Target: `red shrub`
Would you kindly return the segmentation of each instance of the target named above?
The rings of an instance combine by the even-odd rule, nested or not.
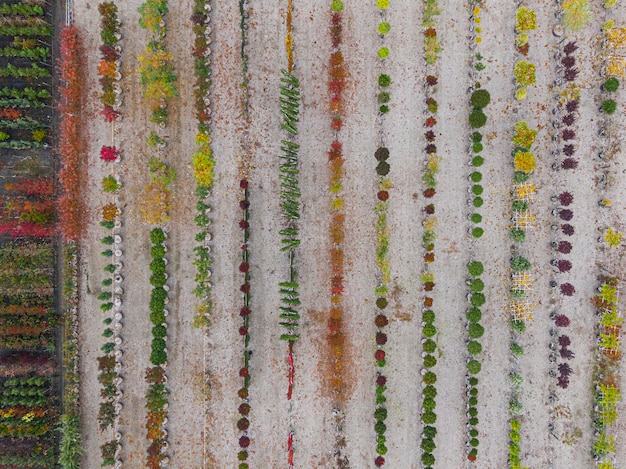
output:
[[[561,335],[563,336],[559,336],[558,341],[560,346],[562,347],[566,347],[570,345],[571,343],[571,339],[566,335]]]
[[[579,73],[579,70],[575,68],[569,68],[571,69],[566,69],[563,76],[564,80],[568,82],[574,81],[577,77]]]
[[[571,236],[573,235],[575,231],[573,226],[570,224],[565,224],[561,225],[561,227],[562,230],[565,235]]]
[[[565,45],[563,50],[566,55],[570,55],[574,53],[578,48],[577,44],[576,46],[576,41],[570,41]]]
[[[576,61],[574,57],[568,56],[566,56],[561,59],[561,63],[564,67],[569,68],[573,67],[574,66]]]
[[[120,156],[120,152],[116,147],[112,146],[103,146],[101,149],[100,154],[100,158],[104,161],[111,162],[109,161],[114,161]]]
[[[575,293],[575,289],[573,285],[569,283],[565,283],[560,285],[560,290],[563,295],[567,296],[571,296]]]
[[[570,242],[566,241],[560,241],[558,244],[557,251],[563,254],[568,254],[570,253],[572,249],[572,245]]]
[[[577,111],[579,106],[579,101],[577,100],[571,100],[566,103],[566,109],[568,113],[571,113]]]
[[[562,119],[563,124],[570,126],[575,122],[575,118],[574,114],[570,113],[567,113]]]
[[[558,327],[568,327],[570,323],[569,319],[566,315],[562,314],[561,314],[556,316],[555,321],[555,325]]]
[[[558,198],[561,205],[566,206],[570,205],[573,201],[573,195],[569,192],[566,191],[559,194]]]
[[[557,380],[557,385],[562,388],[565,389],[568,387],[569,383],[569,378],[564,376],[559,376]]]
[[[568,128],[567,128],[562,131],[562,138],[567,141],[567,140],[571,140],[575,138],[576,138],[576,132]]]
[[[564,209],[559,211],[559,216],[562,220],[566,221],[570,221],[573,217],[573,213],[571,210],[567,209]]]
[[[570,271],[571,270],[572,264],[569,260],[559,260],[557,263],[557,268],[561,273]]]
[[[572,158],[568,158],[564,160],[563,161],[561,165],[562,169],[568,170],[572,169],[576,169],[578,166],[578,161]]]
[[[568,144],[563,147],[563,152],[565,156],[572,156],[574,153],[575,152],[574,145],[570,144]]]
[[[561,376],[565,376],[565,377],[569,376],[572,372],[573,371],[569,364],[565,363],[562,363],[558,365],[558,369]]]

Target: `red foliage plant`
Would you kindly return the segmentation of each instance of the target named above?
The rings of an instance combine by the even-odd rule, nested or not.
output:
[[[567,113],[562,119],[563,124],[570,126],[575,122],[575,118],[574,114],[570,113]]]
[[[566,109],[568,113],[571,113],[577,111],[579,106],[579,100],[575,99],[576,100],[571,100],[566,103]]]
[[[560,226],[564,234],[568,236],[572,236],[573,235],[575,231],[573,226],[570,224],[564,224]]]
[[[557,379],[557,385],[560,387],[564,389],[568,387],[569,383],[569,378],[565,376],[559,376]]]
[[[114,161],[119,157],[120,153],[120,152],[116,147],[112,146],[103,146],[101,149],[100,154],[100,158],[104,161],[111,162],[109,161]]]
[[[572,372],[573,371],[569,364],[565,363],[562,363],[558,365],[558,369],[561,376],[569,376]]]
[[[575,151],[574,145],[570,144],[566,144],[568,145],[564,145],[563,150],[564,155],[569,157],[573,155]]]
[[[571,339],[566,335],[561,335],[563,336],[559,336],[558,341],[560,346],[562,347],[566,347],[570,345],[571,343]]]
[[[569,192],[566,191],[559,194],[558,199],[561,205],[566,206],[570,205],[573,201],[573,195]]]
[[[566,221],[570,221],[573,217],[573,213],[572,210],[566,209],[564,209],[559,211],[559,216],[562,220]]]
[[[568,327],[570,323],[570,322],[569,318],[565,315],[564,314],[560,314],[555,317],[555,325],[558,327]]]
[[[567,282],[565,283],[560,285],[560,290],[563,295],[567,296],[571,296],[575,293],[575,289],[573,285]]]
[[[560,241],[557,248],[558,252],[562,253],[563,254],[568,254],[571,252],[572,248],[572,244],[567,241]]]
[[[84,55],[82,41],[75,26],[71,25],[62,27],[60,34],[60,56],[58,60],[58,70],[60,85],[59,89],[60,95],[57,107],[59,117],[60,115],[58,146],[56,150],[59,156],[61,167],[58,173],[58,179],[60,184],[61,194],[57,202],[58,212],[58,229],[65,240],[78,240],[83,229],[84,211],[82,188],[86,178],[80,177],[86,152],[84,141],[81,131],[81,124],[82,94],[85,89],[84,84]]]
[[[427,76],[426,77],[426,82],[428,86],[435,86],[438,82],[437,76],[429,75]]]
[[[570,271],[571,270],[572,264],[569,260],[559,260],[557,263],[557,268],[561,273]]]
[[[568,82],[574,81],[577,77],[579,73],[579,70],[575,68],[568,68],[570,69],[566,69],[563,75],[564,80]]]
[[[578,48],[577,44],[576,46],[576,41],[570,41],[565,45],[563,50],[566,55],[570,55],[574,53]]]
[[[562,131],[562,138],[567,141],[576,138],[576,134],[574,130],[567,128]]]
[[[574,57],[570,56],[566,56],[561,59],[561,63],[564,67],[569,68],[575,67],[574,66],[576,61]]]
[[[120,113],[116,111],[110,106],[104,106],[104,108],[99,112],[100,116],[104,117],[105,122],[109,123],[114,121],[119,117]]]
[[[434,141],[436,137],[435,133],[432,131],[428,131],[424,133],[424,135],[425,139],[430,142]]]
[[[568,158],[562,161],[561,165],[562,169],[570,170],[571,169],[576,169],[578,166],[578,161],[572,158]]]

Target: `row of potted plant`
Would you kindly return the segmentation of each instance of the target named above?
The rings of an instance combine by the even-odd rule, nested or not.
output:
[[[377,241],[376,250],[376,280],[377,284],[374,289],[376,309],[375,324],[376,328],[374,357],[376,364],[376,391],[374,413],[376,441],[376,451],[377,455],[374,461],[375,467],[382,467],[386,462],[387,444],[385,421],[388,415],[385,393],[387,389],[387,378],[383,372],[387,362],[385,348],[388,338],[385,331],[389,321],[384,311],[388,305],[389,283],[391,279],[391,268],[388,255],[390,230],[387,221],[389,191],[392,186],[391,180],[388,176],[390,169],[389,161],[390,151],[385,145],[381,136],[381,143],[374,153],[378,186],[377,201],[375,208],[376,220],[375,224]],[[388,59],[390,52],[386,44],[385,37],[391,30],[391,26],[387,19],[387,10],[389,6],[389,1],[377,0],[380,18],[377,28],[380,48],[378,54],[378,117],[379,135],[384,135],[385,114],[390,110],[391,95],[389,89],[392,81],[390,76],[385,72],[388,67]]]
[[[470,127],[474,130],[471,134],[469,151],[471,172],[468,177],[470,186],[468,190],[472,197],[470,202],[471,212],[469,216],[471,224],[469,232],[470,238],[470,260],[467,266],[469,276],[467,280],[469,306],[466,312],[467,347],[466,400],[467,435],[466,448],[468,460],[473,462],[477,460],[479,442],[478,419],[478,375],[482,367],[479,358],[482,351],[482,345],[479,340],[485,331],[480,323],[482,316],[481,308],[486,302],[484,281],[480,278],[484,270],[483,264],[472,253],[478,239],[483,236],[484,230],[481,225],[483,218],[479,210],[484,202],[482,197],[484,189],[481,183],[483,178],[481,168],[484,163],[484,157],[480,154],[484,151],[483,134],[479,129],[486,125],[488,118],[484,111],[491,99],[489,92],[482,87],[479,74],[485,69],[484,58],[480,52],[483,32],[481,24],[482,2],[470,3],[471,12],[470,17],[472,34],[471,39],[474,46],[470,48],[473,55],[471,63],[473,83],[469,90],[470,94]]]
[[[345,389],[343,362],[345,335],[343,323],[344,309],[343,303],[344,285],[344,252],[345,218],[343,191],[343,168],[345,160],[340,136],[345,112],[344,103],[344,91],[346,84],[346,70],[343,53],[343,15],[344,5],[342,1],[333,1],[330,5],[330,26],[329,30],[332,46],[329,60],[328,79],[330,126],[333,132],[333,138],[328,152],[330,207],[331,218],[329,227],[330,249],[330,308],[327,324],[328,328],[327,337],[330,354],[328,360],[330,383],[333,394],[334,438],[333,453],[337,466],[347,465],[347,459],[344,453],[346,445],[345,435],[343,434]]]
[[[79,396],[80,372],[79,366],[78,329],[78,251],[76,242],[63,243],[63,262],[61,267],[63,280],[62,291],[62,303],[64,327],[63,348],[63,376],[64,380],[63,397],[63,413],[60,418],[59,431],[60,437],[58,462],[65,469],[75,469],[79,467],[82,450],[82,435],[80,425]]]
[[[57,226],[64,239],[78,241],[83,228],[84,201],[80,195],[82,184],[83,160],[86,153],[84,141],[81,135],[82,90],[84,86],[84,78],[81,65],[84,57],[82,40],[76,27],[71,25],[62,28],[60,32],[60,57],[58,62],[59,88],[60,95],[58,104],[59,126],[58,142],[56,151],[59,156],[60,166],[58,173],[58,179],[60,187],[60,194],[57,200]]]
[[[197,271],[195,278],[196,285],[194,292],[199,301],[194,319],[194,326],[199,327],[208,325],[211,308],[211,273],[212,259],[210,253],[210,207],[208,200],[213,184],[213,169],[215,163],[212,156],[210,127],[211,117],[211,95],[210,91],[211,77],[211,49],[210,4],[205,0],[195,0],[192,18],[194,35],[195,35],[193,51],[196,80],[194,87],[194,107],[197,124],[196,143],[198,147],[195,153],[191,156],[196,185],[196,215],[194,220],[199,229],[195,237],[197,244],[194,249],[195,257],[194,261]]]
[[[119,117],[119,112],[115,109],[121,102],[121,88],[118,83],[121,78],[120,69],[121,47],[119,44],[121,38],[120,29],[120,22],[117,16],[118,8],[114,2],[102,2],[98,7],[101,18],[100,35],[102,44],[99,47],[101,58],[98,69],[102,91],[100,95],[100,100],[103,106],[100,115],[103,116],[106,122],[112,122]]]
[[[42,6],[37,4],[25,3],[3,3],[0,7],[0,15],[5,16],[44,16],[44,10]]]
[[[437,362],[436,355],[437,351],[435,317],[433,291],[435,287],[435,277],[432,267],[434,260],[434,251],[437,234],[437,219],[434,201],[430,200],[435,194],[437,183],[436,177],[441,159],[437,154],[436,139],[436,117],[438,109],[437,94],[437,83],[440,69],[437,65],[438,55],[442,49],[437,39],[438,17],[441,13],[438,0],[429,0],[425,2],[422,23],[424,38],[424,57],[426,74],[425,83],[426,96],[425,103],[426,108],[424,126],[425,147],[424,172],[422,178],[425,188],[424,194],[425,200],[423,224],[424,230],[422,240],[424,265],[421,280],[424,293],[423,303],[429,302],[431,306],[424,306],[422,312],[422,382],[421,423],[422,429],[420,446],[421,450],[421,462],[424,467],[434,466],[435,459],[433,453],[435,448],[436,426],[436,400],[435,374],[433,369]]]
[[[287,400],[291,402],[295,383],[295,369],[294,346],[299,337],[299,308],[301,304],[299,293],[299,286],[295,264],[297,252],[300,243],[298,221],[300,217],[299,158],[299,145],[297,141],[300,104],[299,79],[293,74],[294,64],[293,29],[293,0],[288,0],[285,15],[285,54],[287,62],[287,69],[281,69],[280,88],[280,98],[281,128],[284,132],[284,137],[280,143],[280,151],[279,178],[281,182],[280,200],[281,214],[284,220],[283,227],[279,232],[282,252],[288,255],[288,270],[287,279],[279,284],[280,303],[280,324],[286,331],[280,335],[280,339],[288,342],[287,362],[288,366],[288,377]],[[290,425],[287,441],[287,464],[290,469],[294,467],[295,452],[294,441],[294,428]]]
[[[535,141],[538,131],[530,127],[526,121],[520,119],[514,126],[512,160],[514,169],[513,182],[511,216],[512,225],[510,236],[515,242],[511,253],[510,264],[511,282],[510,287],[511,339],[510,350],[514,360],[509,376],[511,387],[511,397],[509,403],[509,424],[510,428],[508,464],[513,469],[521,469],[521,450],[520,445],[522,426],[521,417],[525,410],[521,401],[524,379],[517,358],[523,355],[524,351],[518,340],[519,336],[525,332],[526,322],[532,320],[533,305],[528,296],[533,284],[532,263],[522,255],[527,230],[532,228],[535,217],[530,207],[536,189],[531,179],[536,166],[535,154],[530,150]],[[517,61],[514,66],[515,84],[515,99],[521,101],[527,98],[527,87],[536,84],[535,64],[522,59],[528,56],[530,49],[530,38],[529,33],[537,29],[537,16],[535,10],[520,4],[516,11],[515,40]]]

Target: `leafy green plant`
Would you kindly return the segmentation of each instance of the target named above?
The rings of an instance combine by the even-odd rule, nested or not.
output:
[[[519,357],[523,355],[524,354],[523,347],[518,344],[514,342],[510,344],[510,348],[511,352],[514,356]]]
[[[471,105],[476,109],[481,109],[487,106],[490,102],[490,94],[487,90],[483,89],[478,89],[473,92],[470,98]]]
[[[466,317],[469,322],[473,323],[477,323],[481,320],[482,314],[481,310],[479,308],[475,307],[470,307],[466,312]]]
[[[433,340],[429,339],[427,339],[422,345],[424,352],[429,353],[434,353],[436,349],[436,344]]]
[[[467,346],[468,353],[472,355],[477,355],[481,353],[482,351],[482,346],[479,342],[475,341],[470,341]]]
[[[517,256],[510,259],[510,266],[513,271],[518,272],[522,271],[529,270],[532,268],[532,264],[525,258],[521,256]]]
[[[617,107],[617,105],[616,101],[611,99],[607,99],[602,102],[601,107],[602,112],[606,113],[607,114],[612,114],[616,111]]]
[[[483,137],[481,133],[477,131],[476,131],[471,134],[471,139],[473,143],[479,143],[481,142]]]
[[[468,272],[470,275],[475,277],[479,276],[484,272],[484,268],[482,263],[478,261],[470,261],[467,266]]]
[[[511,321],[512,325],[512,329],[519,334],[522,334],[526,329],[526,325],[524,321],[520,320],[513,320]]]
[[[487,117],[481,109],[473,109],[469,115],[469,123],[472,128],[480,128],[485,125],[487,121]]]
[[[477,224],[482,222],[482,215],[481,215],[478,213],[473,213],[472,215],[471,213],[470,219],[472,222],[473,223]]]
[[[476,323],[471,323],[469,326],[468,331],[468,335],[470,339],[478,339],[482,337],[484,333],[484,329],[480,324]]]
[[[472,204],[475,208],[479,208],[484,204],[484,200],[480,197],[479,198],[478,196],[473,199]]]
[[[620,84],[619,80],[615,77],[610,77],[604,82],[603,87],[604,90],[610,92],[614,92],[618,90]]]
[[[479,292],[483,291],[484,287],[484,282],[479,278],[475,278],[470,281],[470,282],[469,286],[472,293]]]
[[[477,167],[479,167],[483,165],[484,163],[484,158],[481,156],[475,156],[471,161],[472,166]]]
[[[484,229],[480,227],[473,227],[471,231],[472,237],[477,238],[478,238],[482,237],[484,233]]]

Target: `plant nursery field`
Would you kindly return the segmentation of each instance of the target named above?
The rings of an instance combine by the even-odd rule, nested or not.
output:
[[[110,0],[0,0],[0,469],[35,468],[221,468],[626,469],[626,374],[621,350],[626,212],[626,168],[622,147],[626,117],[626,3],[622,0],[418,0]]]

